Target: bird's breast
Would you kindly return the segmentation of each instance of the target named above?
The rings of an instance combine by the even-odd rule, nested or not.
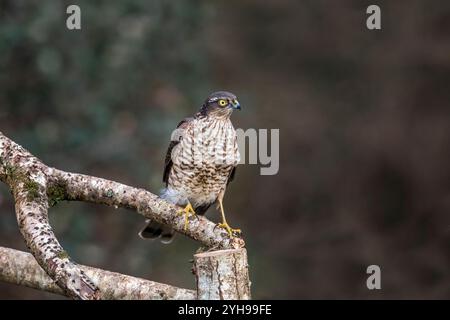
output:
[[[169,184],[173,187],[181,191],[192,200],[199,203],[211,203],[216,199],[220,191],[225,188],[232,169],[239,163],[240,157],[237,142],[236,133],[230,121],[204,121],[196,120],[197,122],[185,131],[179,144],[172,154],[172,159],[173,165],[169,179]]]
[[[229,119],[225,120],[212,120],[202,119],[194,122],[194,125],[187,129],[180,143],[180,147],[178,151],[178,155],[175,155],[174,163],[187,165],[194,168],[199,168],[203,170],[213,170],[215,171],[232,166],[236,166],[240,160],[239,149],[238,151],[236,133]]]

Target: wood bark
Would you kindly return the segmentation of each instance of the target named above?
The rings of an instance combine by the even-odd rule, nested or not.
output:
[[[77,266],[90,278],[97,284],[100,299],[132,299],[161,300],[172,299],[177,300],[181,299],[186,300],[191,300],[196,299],[196,294],[194,290],[183,289],[164,284],[159,283],[91,267],[81,265]],[[46,273],[39,265],[31,254],[8,248],[0,247],[0,281],[21,285],[58,294],[64,295],[65,293]]]
[[[194,273],[196,277],[197,287],[197,296],[199,300],[247,300],[251,298],[247,258],[247,253],[245,248],[240,249],[222,250],[199,253],[194,256]]]
[[[141,188],[136,188],[117,182],[101,178],[75,173],[67,172],[47,166],[22,147],[8,138],[0,132],[0,180],[6,183],[10,188],[14,197],[17,220],[21,232],[30,251],[40,266],[57,285],[65,295],[78,299],[98,299],[106,295],[99,288],[99,284],[86,271],[86,267],[81,267],[72,260],[57,240],[48,219],[48,209],[61,201],[70,200],[98,203],[116,207],[122,207],[134,210],[146,217],[169,225],[175,230],[198,241],[208,248],[213,249],[239,249],[245,246],[243,239],[229,236],[226,231],[220,228],[203,216],[194,217],[189,220],[188,228],[184,228],[185,224],[184,217],[178,214],[180,208],[165,201],[152,193]],[[244,299],[248,296],[244,289],[239,288],[235,297]],[[224,298],[230,296],[224,288],[221,292]],[[242,279],[248,278],[248,273]]]

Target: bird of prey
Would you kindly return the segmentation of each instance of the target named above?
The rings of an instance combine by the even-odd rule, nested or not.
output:
[[[187,229],[189,216],[194,215],[204,215],[210,206],[217,202],[222,216],[222,222],[217,226],[225,229],[231,237],[242,231],[238,229],[232,229],[227,223],[223,207],[223,199],[228,183],[233,180],[236,168],[240,160],[236,132],[231,122],[230,117],[233,111],[242,109],[236,96],[230,92],[220,91],[211,94],[205,101],[199,111],[194,116],[181,121],[172,135],[170,144],[166,155],[163,179],[166,185],[161,194],[162,198],[176,205],[183,207],[179,212],[185,216],[185,230]],[[163,243],[170,243],[175,232],[169,227],[147,219],[146,225],[139,233],[140,237],[146,239],[153,239],[160,238]]]

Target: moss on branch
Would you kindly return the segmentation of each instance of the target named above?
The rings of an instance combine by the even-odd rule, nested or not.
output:
[[[47,191],[49,206],[53,207],[54,206],[58,204],[60,202],[68,199],[67,190],[66,192],[67,185],[65,182],[59,181],[49,186],[48,185]]]

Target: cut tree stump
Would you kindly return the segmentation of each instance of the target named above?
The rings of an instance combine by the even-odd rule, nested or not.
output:
[[[240,249],[230,249],[199,253],[194,255],[194,270],[197,286],[197,299],[202,300],[247,300],[251,298],[250,289],[251,284],[249,278],[247,255],[246,249],[242,248]]]

